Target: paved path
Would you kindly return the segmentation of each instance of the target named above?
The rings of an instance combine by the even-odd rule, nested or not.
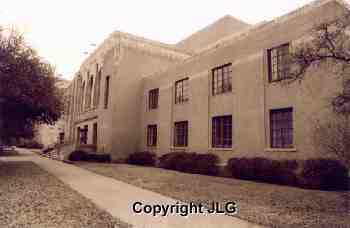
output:
[[[176,204],[177,200],[146,190],[142,189],[108,177],[102,176],[78,167],[69,164],[40,157],[25,150],[19,150],[22,156],[10,157],[0,157],[0,160],[13,161],[11,160],[22,161],[32,161],[42,168],[55,176],[75,190],[87,198],[91,200],[99,207],[109,212],[109,213],[125,222],[131,224],[137,228],[216,228],[260,228],[261,226],[255,225],[234,217],[222,215],[205,214],[190,215],[187,217],[183,217],[174,214],[163,217],[159,216],[155,217],[148,214],[135,214],[132,210],[132,205],[137,201],[147,204],[155,205],[156,204]]]

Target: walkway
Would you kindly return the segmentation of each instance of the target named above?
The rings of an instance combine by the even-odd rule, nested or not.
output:
[[[131,224],[137,228],[173,228],[177,227],[186,228],[260,228],[261,226],[249,223],[237,218],[223,215],[205,214],[192,214],[187,217],[183,217],[173,214],[165,217],[159,216],[155,217],[149,214],[135,214],[132,209],[132,205],[139,200],[144,204],[156,205],[154,204],[176,204],[177,200],[118,181],[114,179],[102,176],[69,164],[44,158],[22,149],[20,149],[21,156],[11,157],[0,157],[0,160],[7,161],[31,161],[35,163],[45,170],[52,174],[78,192],[87,198],[93,201],[96,205],[125,222]]]

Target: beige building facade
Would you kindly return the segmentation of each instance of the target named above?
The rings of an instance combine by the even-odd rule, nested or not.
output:
[[[129,154],[139,151],[152,151],[160,155],[174,151],[185,151],[203,153],[216,153],[224,163],[228,158],[258,156],[274,158],[293,158],[303,159],[322,156],[317,149],[312,139],[315,121],[325,119],[330,115],[329,100],[339,89],[339,80],[331,76],[331,69],[312,69],[306,74],[311,74],[301,84],[295,83],[287,86],[282,83],[289,69],[282,64],[291,49],[308,37],[312,28],[319,23],[332,20],[349,9],[343,1],[333,0],[320,0],[274,20],[253,25],[249,25],[230,16],[226,16],[175,45],[170,45],[120,32],[115,32],[90,56],[86,59],[69,87],[70,100],[69,111],[65,118],[65,142],[73,148],[89,147],[100,153],[111,153],[113,160],[125,159]]]

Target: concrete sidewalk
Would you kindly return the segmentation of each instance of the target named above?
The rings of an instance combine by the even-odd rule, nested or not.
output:
[[[96,205],[123,221],[132,225],[137,228],[195,228],[259,228],[263,226],[256,225],[231,216],[210,214],[191,214],[187,217],[183,217],[177,214],[171,214],[164,217],[158,215],[155,217],[150,214],[137,214],[133,212],[133,204],[138,201],[147,204],[153,205],[157,204],[162,205],[170,205],[175,204],[180,201],[146,190],[136,187],[114,179],[99,175],[81,168],[65,163],[44,158],[22,149],[19,150],[22,156],[12,157],[0,157],[0,160],[7,161],[31,161],[35,163],[45,170],[52,174],[88,199],[92,200]]]

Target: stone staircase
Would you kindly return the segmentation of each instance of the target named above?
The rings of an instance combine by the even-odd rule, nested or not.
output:
[[[42,153],[42,156],[55,160],[61,160],[59,154],[59,150],[55,149],[51,150],[45,153]]]

